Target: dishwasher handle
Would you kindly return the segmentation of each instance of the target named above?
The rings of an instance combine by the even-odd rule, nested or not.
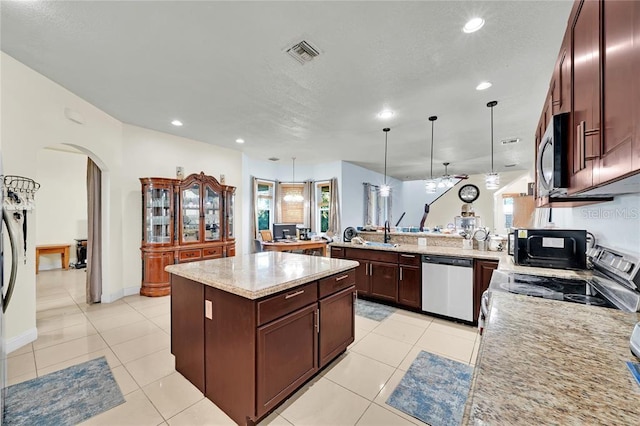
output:
[[[440,256],[422,255],[422,263],[440,264],[445,265],[464,267],[473,267],[473,258],[464,258],[454,257]]]

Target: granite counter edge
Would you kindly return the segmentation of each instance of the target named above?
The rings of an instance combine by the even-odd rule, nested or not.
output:
[[[169,270],[173,265],[169,265],[165,270],[171,274],[192,280],[201,284],[252,300],[258,299],[309,283],[314,281],[356,268],[360,263],[356,261],[344,260],[346,262],[350,262],[351,264],[333,268],[329,270],[318,272],[296,279],[276,284],[270,287],[254,291],[243,289],[228,283],[217,281],[214,276],[203,278],[201,273],[191,273],[187,271],[178,270],[174,271]]]

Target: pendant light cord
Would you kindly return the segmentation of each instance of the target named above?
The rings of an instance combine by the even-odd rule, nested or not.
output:
[[[292,169],[292,183],[295,183],[295,163],[296,157],[292,157],[293,162]]]
[[[390,130],[390,128],[384,128],[383,130],[385,133],[385,154],[384,173],[384,185],[388,184],[387,183],[387,145],[388,133]]]
[[[488,106],[491,110],[491,173],[494,173],[494,142],[493,113],[493,108],[499,103],[496,101],[491,101],[487,103],[487,108]]]
[[[432,122],[431,141],[430,162],[431,163],[430,168],[430,179],[433,180],[433,160],[434,140],[434,121],[437,120],[437,116],[431,116],[427,119]]]
[[[494,137],[493,118],[493,107],[491,107],[491,168],[492,174],[494,171]]]

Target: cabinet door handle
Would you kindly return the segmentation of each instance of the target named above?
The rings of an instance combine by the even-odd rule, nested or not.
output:
[[[582,121],[578,124],[577,129],[578,159],[579,163],[578,166],[578,170],[582,170],[582,169],[586,168],[585,152],[586,150],[586,138],[585,136],[586,122]]]
[[[319,309],[316,309],[315,313],[316,331],[318,334],[320,331],[319,314]]]
[[[403,269],[404,268],[400,267],[400,279],[402,282],[403,278]]]
[[[417,256],[413,255],[401,254],[401,257],[411,258],[415,258]]]
[[[340,281],[344,279],[348,278],[348,274],[346,275],[344,275],[340,277],[336,278],[336,281]]]
[[[306,291],[304,290],[300,290],[293,293],[285,295],[285,299],[293,298],[294,297],[302,294]]]

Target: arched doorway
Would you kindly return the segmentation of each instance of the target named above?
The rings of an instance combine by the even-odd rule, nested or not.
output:
[[[91,265],[86,272],[88,280],[95,287],[77,288],[77,302],[83,300],[89,303],[100,302],[102,293],[109,294],[108,283],[104,278],[106,268],[101,265],[108,265],[108,256],[109,236],[107,232],[109,220],[109,173],[105,163],[94,153],[82,146],[64,143],[45,147],[38,152],[37,158],[38,172],[43,185],[36,213],[36,244],[61,242],[72,245],[70,258],[76,259],[76,239],[86,239],[87,251],[95,257]],[[98,185],[88,192],[88,169],[93,165],[98,174]],[[60,268],[60,260],[54,257],[53,259],[41,259],[41,270]],[[97,209],[89,207],[87,200],[98,198]],[[76,266],[75,259],[70,266]]]

